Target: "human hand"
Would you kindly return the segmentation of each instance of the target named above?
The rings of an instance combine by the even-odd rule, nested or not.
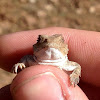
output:
[[[98,96],[100,98],[98,92],[99,92],[97,87],[100,87],[100,66],[99,68],[100,62],[100,37],[100,33],[94,32],[76,30],[63,28],[47,28],[45,29],[41,29],[33,31],[21,32],[13,34],[5,35],[0,37],[0,65],[2,65],[4,70],[5,69],[10,71],[11,67],[23,56],[27,54],[32,53],[32,46],[36,41],[38,35],[41,34],[63,34],[66,43],[68,44],[69,50],[68,56],[70,60],[78,62],[82,67],[82,75],[81,80],[84,82],[80,82],[80,86],[83,87],[84,92],[77,86],[75,88],[71,86],[70,87],[69,79],[68,75],[64,72],[52,66],[49,66],[37,65],[34,67],[30,67],[24,70],[20,73],[17,76],[14,80],[11,86],[11,91],[13,95],[13,97],[17,100],[23,99],[28,100],[34,99],[35,100],[62,100],[64,96],[65,100],[69,99],[74,100],[88,100],[84,93],[86,91],[90,91],[86,94],[91,98],[92,96],[91,100],[98,100]],[[87,87],[90,85],[90,84],[95,86],[91,89]],[[0,92],[4,93],[10,88],[8,88],[3,91],[2,89]],[[4,100],[2,96],[0,94],[0,99]],[[92,95],[91,91],[95,91]],[[95,99],[92,97],[97,97],[96,99]],[[5,96],[5,100],[8,99]],[[50,72],[46,74],[45,73],[45,72]],[[39,75],[41,73],[44,75]]]

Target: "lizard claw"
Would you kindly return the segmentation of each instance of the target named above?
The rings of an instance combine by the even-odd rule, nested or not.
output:
[[[79,82],[79,75],[78,75],[74,73],[73,72],[70,76],[70,81],[73,86],[74,84],[74,88]]]
[[[21,70],[25,68],[26,66],[25,67],[24,63],[18,63],[14,65],[12,71],[12,72],[17,74],[18,73],[18,69],[22,69]]]

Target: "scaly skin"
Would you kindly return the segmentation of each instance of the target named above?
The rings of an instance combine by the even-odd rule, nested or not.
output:
[[[17,73],[17,70],[20,69],[24,69],[25,67],[29,67],[29,66],[38,64],[49,65],[53,65],[61,69],[62,70],[69,71],[73,71],[71,75],[70,76],[70,80],[71,84],[75,86],[75,85],[79,83],[79,78],[81,75],[81,67],[78,63],[70,61],[69,61],[67,56],[68,52],[68,48],[67,44],[64,43],[64,39],[63,39],[62,35],[57,34],[55,35],[50,36],[46,35],[39,35],[38,39],[36,44],[33,45],[33,49],[34,53],[33,55],[27,55],[22,58],[19,63],[15,64],[12,70],[15,73]]]

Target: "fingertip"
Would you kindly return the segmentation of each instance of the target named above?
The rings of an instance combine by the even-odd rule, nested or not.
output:
[[[70,85],[68,75],[62,71],[57,68],[56,68],[52,66],[42,66],[36,65],[38,66],[28,68],[23,71],[20,73],[18,75],[14,80],[11,86],[11,90],[12,94],[15,99],[16,100],[21,100],[19,99],[23,100],[21,99],[30,100],[32,99],[37,100],[42,100],[40,99],[47,100],[64,100],[62,99],[67,100],[79,100],[77,99],[81,98],[81,100],[88,100],[84,93],[82,91],[78,86],[74,87]]]

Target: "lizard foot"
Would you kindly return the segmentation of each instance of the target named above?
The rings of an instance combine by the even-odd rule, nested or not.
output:
[[[70,76],[70,81],[72,85],[74,85],[75,88],[75,84],[76,86],[79,82],[79,75],[74,73],[73,72]]]
[[[12,72],[16,74],[18,73],[18,69],[22,69],[21,70],[25,68],[26,66],[25,67],[24,63],[18,63],[14,65],[12,69]]]

